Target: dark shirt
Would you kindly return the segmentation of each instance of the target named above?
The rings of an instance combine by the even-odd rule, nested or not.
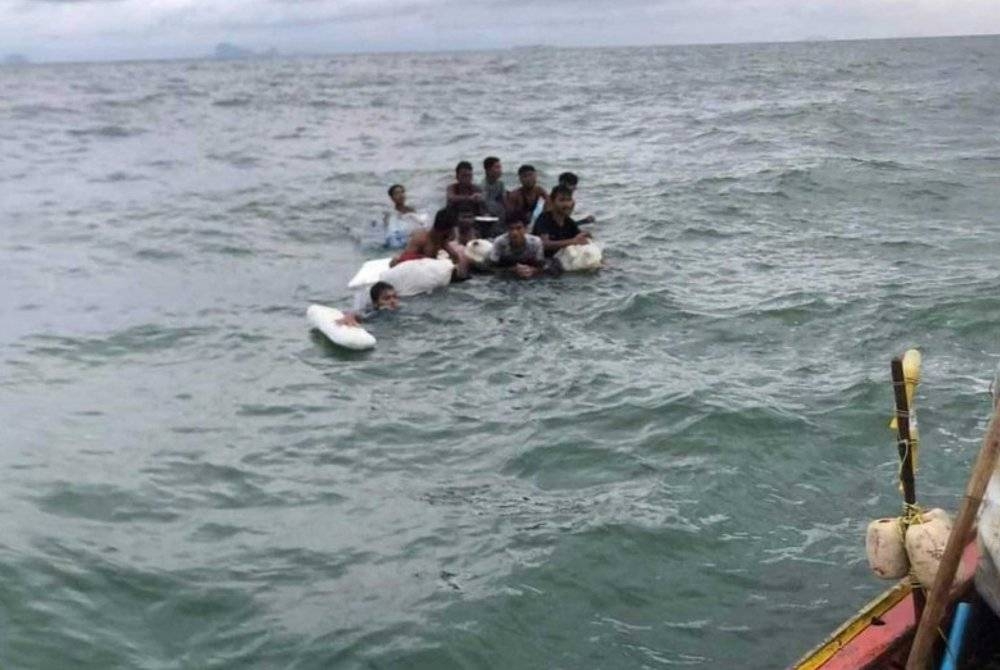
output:
[[[538,217],[532,230],[532,234],[538,236],[547,235],[550,240],[557,241],[572,239],[582,232],[576,222],[570,217],[565,218],[563,225],[557,224],[551,212],[544,212]],[[557,250],[546,250],[546,256],[552,256]]]

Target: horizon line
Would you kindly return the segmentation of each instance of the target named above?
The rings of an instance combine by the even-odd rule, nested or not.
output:
[[[701,42],[666,42],[611,45],[561,45],[529,44],[478,48],[430,49],[398,49],[310,52],[283,52],[271,46],[249,48],[245,43],[222,40],[214,45],[228,44],[252,51],[253,55],[243,58],[216,58],[210,53],[152,58],[61,59],[45,60],[35,60],[19,51],[3,54],[0,58],[23,57],[27,62],[7,64],[0,61],[0,67],[20,67],[36,65],[82,65],[112,63],[159,63],[209,61],[231,62],[252,61],[262,55],[253,49],[272,50],[278,52],[273,56],[264,56],[259,60],[270,60],[350,56],[446,54],[500,52],[536,49],[567,50],[591,50],[636,49],[660,47],[699,47],[826,43],[930,40],[964,38],[981,38],[1000,37],[1000,32],[985,32],[930,35],[903,35],[872,37],[829,37],[819,36],[780,40],[715,41]]]

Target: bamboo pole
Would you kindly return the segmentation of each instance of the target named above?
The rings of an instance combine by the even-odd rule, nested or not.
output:
[[[950,589],[965,545],[965,541],[971,531],[987,485],[993,473],[1000,450],[1000,406],[994,398],[994,410],[978,456],[967,485],[964,498],[936,575],[935,580],[919,623],[906,665],[906,670],[931,670],[933,647],[949,598]]]
[[[914,441],[911,432],[911,409],[920,372],[920,357],[917,351],[892,358],[891,363],[891,374],[893,385],[895,408],[895,426],[897,433],[897,447],[901,464],[899,477],[904,500],[904,519],[909,519],[912,508],[916,504],[914,454]],[[911,574],[910,579],[912,586],[915,620],[920,620],[925,603],[925,591]],[[909,365],[904,365],[907,354]],[[907,527],[904,521],[903,533]]]

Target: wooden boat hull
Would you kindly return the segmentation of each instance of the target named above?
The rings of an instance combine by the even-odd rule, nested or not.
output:
[[[871,670],[887,668],[903,668],[917,625],[913,593],[908,579],[904,579],[868,603],[853,617],[841,626],[821,644],[792,666],[796,670]],[[980,553],[976,542],[972,541],[965,547],[953,593],[955,601],[972,591],[972,579]]]

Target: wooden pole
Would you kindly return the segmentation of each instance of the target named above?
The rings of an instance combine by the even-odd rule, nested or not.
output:
[[[965,495],[947,544],[917,630],[906,665],[906,670],[931,670],[933,648],[946,607],[949,601],[949,593],[967,538],[971,531],[987,485],[993,473],[1000,450],[1000,406],[994,398],[994,410],[983,443],[967,485]]]
[[[910,408],[906,393],[906,381],[904,375],[902,355],[892,358],[891,367],[895,404],[895,411],[898,439],[897,444],[899,456],[902,462],[900,474],[900,480],[902,485],[904,500],[907,505],[914,505],[916,502],[912,444],[910,430]]]
[[[916,504],[913,442],[910,429],[910,402],[907,396],[903,356],[897,356],[891,360],[891,372],[894,394],[898,452],[901,461],[900,478],[905,505],[904,519],[909,517],[911,507]],[[915,620],[920,620],[925,602],[925,592],[916,580],[911,578],[913,589]],[[906,527],[902,529],[905,534]]]

